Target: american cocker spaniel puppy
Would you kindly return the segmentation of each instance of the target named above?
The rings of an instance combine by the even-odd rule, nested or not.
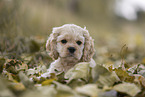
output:
[[[92,38],[89,34],[88,30],[85,29],[87,28],[82,28],[76,25],[72,24],[66,24],[60,27],[54,27],[52,33],[48,39],[46,45],[46,49],[49,53],[50,57],[53,58],[54,62],[51,63],[49,68],[48,71],[49,73],[53,73],[57,74],[61,72],[65,72],[69,70],[71,68],[76,64],[80,62],[88,62],[90,63],[90,67],[94,67],[95,66],[95,62],[92,58],[94,54],[94,43]]]

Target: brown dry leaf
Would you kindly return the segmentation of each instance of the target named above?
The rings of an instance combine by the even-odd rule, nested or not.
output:
[[[0,73],[2,73],[5,61],[5,58],[1,57],[0,58]]]
[[[10,86],[11,89],[18,92],[19,91],[24,91],[26,89],[24,85],[21,83],[12,83]]]
[[[122,81],[129,82],[133,82],[135,78],[134,76],[130,76],[125,70],[119,69],[114,69],[114,70],[120,79]]]
[[[145,78],[142,76],[141,76],[138,78],[142,86],[145,88]]]

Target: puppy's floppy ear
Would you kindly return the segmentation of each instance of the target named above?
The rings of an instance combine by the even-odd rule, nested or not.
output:
[[[95,51],[94,46],[94,39],[93,41],[92,36],[91,38],[88,32],[88,30],[84,29],[84,34],[85,40],[83,53],[82,60],[83,62],[87,62],[91,61],[91,59],[93,56]]]
[[[50,38],[49,36],[46,44],[46,51],[50,52],[49,53],[49,56],[54,60],[56,60],[58,58],[59,54],[57,51],[57,38],[59,35],[60,31],[60,27],[57,27],[53,28],[53,30],[51,34],[50,33]]]

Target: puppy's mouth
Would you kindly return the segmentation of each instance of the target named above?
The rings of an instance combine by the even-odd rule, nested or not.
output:
[[[76,54],[72,54],[70,53],[68,54],[64,57],[62,58],[71,58],[76,59],[78,58],[74,55]]]
[[[73,54],[69,54],[66,56],[72,58],[70,57],[75,58],[77,57]]]
[[[76,55],[70,53],[69,55],[68,53],[68,56],[73,57]]]

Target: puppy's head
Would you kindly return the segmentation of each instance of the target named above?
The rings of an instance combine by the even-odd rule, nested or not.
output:
[[[94,45],[93,40],[90,36],[88,32],[89,31],[85,29],[73,24],[66,24],[60,27],[57,27],[53,28],[52,34],[50,36],[47,41],[46,46],[46,50],[49,51],[49,55],[54,59],[57,59],[58,57],[62,58],[66,58],[68,60],[75,60],[85,62],[89,62],[92,57],[94,53]]]

